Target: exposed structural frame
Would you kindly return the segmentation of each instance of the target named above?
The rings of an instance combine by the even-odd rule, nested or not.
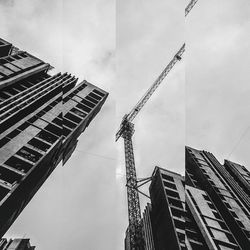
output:
[[[177,62],[180,61],[185,50],[185,42],[159,76],[143,96],[131,111],[123,117],[120,127],[116,135],[116,141],[122,136],[124,140],[125,156],[126,178],[127,196],[128,203],[129,233],[129,250],[143,250],[145,245],[143,235],[143,228],[142,224],[140,204],[139,197],[139,193],[145,194],[139,191],[138,188],[140,186],[137,179],[133,148],[132,137],[134,133],[134,125],[132,122],[137,115],[147,102],[155,91],[159,86]],[[190,3],[185,10],[185,17],[190,12],[197,0]]]

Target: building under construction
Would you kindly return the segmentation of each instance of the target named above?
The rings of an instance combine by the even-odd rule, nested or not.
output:
[[[159,167],[155,167],[149,189],[151,203],[148,203],[144,211],[142,218],[144,241],[144,250],[182,250],[186,249],[193,250],[221,250],[240,249],[245,250],[250,249],[250,209],[249,204],[250,198],[249,194],[250,186],[250,173],[244,166],[225,160],[224,165],[220,164],[213,154],[188,147],[186,147],[186,177],[168,170]]]
[[[18,239],[11,239],[9,240],[5,239],[1,239],[0,242],[0,250],[35,250],[35,246],[31,246],[30,241],[31,240],[22,238]]]
[[[77,139],[86,128],[99,111],[106,99],[108,95],[105,91],[85,81],[78,83],[78,79],[70,74],[66,73],[59,73],[51,76],[48,71],[52,68],[49,64],[34,56],[13,46],[12,44],[0,38],[0,237],[2,237],[17,217],[58,164],[62,161],[63,165],[69,158],[73,152],[77,144]]]

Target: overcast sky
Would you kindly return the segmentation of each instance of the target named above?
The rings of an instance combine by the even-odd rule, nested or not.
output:
[[[249,71],[250,59],[250,52],[249,48],[250,44],[250,5],[248,0],[212,0],[206,1],[200,0],[187,18],[186,33],[187,46],[186,61],[186,129],[187,144],[194,147],[212,152],[222,163],[225,158],[250,167],[249,147],[250,143],[250,118],[249,114],[250,108],[250,75]]]
[[[222,161],[234,149],[230,159],[250,166],[248,147],[250,140],[250,131],[246,132],[244,138],[238,143],[242,134],[250,124],[249,111],[249,76],[248,72],[250,57],[248,48],[249,34],[249,5],[247,0],[200,0],[187,18],[185,27],[183,12],[188,1],[165,0],[149,1],[95,0],[51,1],[26,0],[10,1],[0,0],[0,32],[4,39],[50,63],[59,71],[67,71],[102,88],[110,93],[109,97],[99,114],[80,138],[77,149],[64,167],[58,166],[19,217],[6,235],[8,237],[25,236],[31,238],[31,243],[37,246],[37,250],[64,250],[75,249],[98,250],[122,250],[125,231],[128,222],[126,197],[123,141],[114,142],[115,133],[124,114],[128,113],[173,57],[186,39],[187,45],[187,52],[182,61],[177,64],[152,97],[135,120],[134,148],[138,177],[147,177],[151,175],[155,164],[180,173],[184,173],[184,144],[210,151]],[[142,208],[148,200],[141,197]]]

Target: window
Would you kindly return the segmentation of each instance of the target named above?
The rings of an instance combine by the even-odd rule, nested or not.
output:
[[[37,133],[37,137],[51,144],[55,143],[56,142],[58,138],[54,135],[46,131],[41,131],[38,135]]]
[[[0,142],[0,149],[2,147],[10,141],[10,139],[6,137],[5,137],[1,139]]]
[[[87,114],[75,108],[74,108],[70,110],[72,112],[78,116],[81,117],[85,117]]]
[[[185,234],[178,232],[177,233],[179,240],[180,243],[185,243]]]
[[[42,157],[42,155],[34,150],[31,149],[26,147],[24,147],[18,151],[17,154],[18,155],[26,159],[35,163],[36,162]]]
[[[180,208],[183,208],[182,203],[180,200],[172,199],[173,198],[168,198],[169,205],[172,206]]]
[[[38,117],[35,115],[27,121],[30,123],[33,123],[38,120]]]
[[[78,91],[79,91],[83,90],[86,86],[87,88],[87,84],[82,84],[79,88],[78,86]]]
[[[213,203],[209,202],[207,202],[208,206],[212,209],[216,211],[216,209]]]
[[[202,195],[205,200],[207,201],[211,201],[209,197],[207,196],[209,195],[203,195],[205,194]]]
[[[57,117],[51,121],[53,122],[53,123],[60,127],[64,126],[63,125],[63,120],[58,117]]]
[[[12,56],[12,57],[18,60],[23,58],[19,55],[17,54],[15,55]]]
[[[97,95],[92,92],[92,93],[89,94],[89,96],[99,101],[101,99],[103,99],[101,97]]]
[[[15,172],[1,166],[0,167],[0,179],[9,183],[9,184],[13,184],[14,182],[19,181],[22,177],[22,175],[18,174]]]
[[[173,177],[168,175],[162,174],[162,178],[171,182],[174,182],[174,178]]]
[[[63,134],[66,138],[71,132],[71,130],[65,127],[63,127]]]
[[[67,126],[68,128],[73,129],[77,126],[77,124],[70,121],[66,119],[64,119],[63,122],[63,126]]]
[[[45,152],[51,147],[50,145],[36,138],[34,138],[28,142],[28,144]]]
[[[21,131],[17,129],[15,129],[15,130],[8,134],[7,137],[10,139],[12,139],[18,135]]]
[[[185,219],[185,212],[181,210],[177,209],[173,207],[172,206],[171,211],[173,216],[183,219]]]
[[[98,90],[94,89],[93,92],[103,97],[105,94],[101,92]]]
[[[0,187],[0,200],[1,200],[6,196],[9,191],[8,189],[1,186]]]
[[[96,104],[98,103],[98,100],[97,100],[93,98],[88,95],[89,96],[87,96],[84,98]]]
[[[46,130],[59,137],[62,135],[62,128],[59,128],[59,127],[52,124],[50,124],[46,126],[45,129]]]
[[[84,99],[80,102],[90,107],[91,108],[92,108],[96,105],[91,102],[85,99]]]
[[[31,169],[33,165],[29,163],[25,162],[27,161],[21,160],[21,159],[14,156],[10,157],[4,164],[6,164],[6,165],[16,169],[16,170],[26,173]]]
[[[4,60],[7,60],[9,62],[11,62],[15,60],[11,57],[9,57]]]
[[[82,104],[79,104],[75,106],[77,107],[77,108],[82,110],[86,112],[87,113],[89,113],[91,110],[92,109]]]
[[[221,220],[221,218],[219,214],[218,213],[218,212],[213,211],[213,213],[214,217]]]
[[[63,98],[63,103],[64,103],[68,102],[71,98],[68,96],[67,96]]]
[[[177,189],[175,184],[165,181],[164,182],[164,186],[170,188],[171,189],[175,189],[176,190]]]
[[[185,230],[185,222],[184,222],[177,220],[174,219],[174,221],[175,227],[180,229]]]
[[[199,244],[192,242],[190,242],[191,246],[193,250],[204,250],[205,246],[204,248],[203,243],[201,246],[199,242]]]
[[[24,123],[17,128],[22,131],[23,131],[28,127],[30,126],[28,122],[26,122]]]
[[[81,121],[81,119],[77,116],[76,116],[69,112],[69,114],[68,112],[65,116],[67,119],[76,123],[80,123]]]
[[[167,195],[175,198],[180,199],[180,197],[178,193],[172,190],[166,189],[165,190]]]

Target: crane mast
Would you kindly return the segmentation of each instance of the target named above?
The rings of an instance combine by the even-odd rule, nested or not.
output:
[[[129,114],[126,114],[123,118],[118,131],[116,134],[116,142],[121,136],[124,140],[125,157],[126,177],[127,196],[128,204],[128,212],[129,224],[127,234],[129,245],[129,250],[145,250],[145,245],[143,233],[143,227],[141,218],[140,201],[139,203],[138,183],[135,164],[133,148],[132,137],[134,133],[134,125],[132,122],[137,115],[140,111],[174,66],[176,63],[182,59],[182,55],[185,50],[185,42],[159,76],[134,107]],[[192,0],[185,9],[185,15],[186,17],[198,0]]]
[[[140,209],[139,196],[137,189],[137,180],[133,149],[132,136],[134,132],[134,124],[130,122],[126,122],[125,129],[122,135],[124,141],[125,155],[126,177],[127,194],[128,204],[128,209],[129,225],[128,230],[129,234],[128,234],[130,245],[130,250],[144,250],[143,234],[141,218],[141,213]]]

